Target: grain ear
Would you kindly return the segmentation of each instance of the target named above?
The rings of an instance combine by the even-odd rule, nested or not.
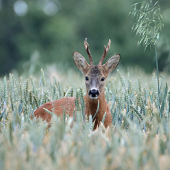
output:
[[[108,74],[112,72],[112,71],[116,69],[117,65],[118,65],[121,57],[120,54],[117,54],[113,56],[103,65],[104,69],[108,72]]]
[[[86,74],[87,68],[90,66],[85,59],[81,54],[77,52],[73,52],[73,58],[76,65],[80,71],[84,74]]]

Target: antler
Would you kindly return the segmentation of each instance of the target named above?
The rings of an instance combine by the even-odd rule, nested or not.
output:
[[[89,57],[90,63],[90,65],[94,65],[94,63],[89,49],[89,44],[87,42],[87,38],[85,38],[84,43],[85,48]]]
[[[111,41],[110,38],[108,44],[107,49],[105,45],[104,46],[104,52],[101,58],[100,58],[98,66],[101,66],[103,61],[106,56],[107,53],[110,48]]]

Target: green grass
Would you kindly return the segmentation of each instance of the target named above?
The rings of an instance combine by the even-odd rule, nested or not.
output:
[[[130,75],[120,71],[108,78],[105,89],[107,102],[108,102],[112,115],[112,125],[107,130],[103,127],[102,123],[97,131],[92,131],[93,124],[91,116],[88,121],[84,114],[84,102],[82,97],[85,92],[83,77],[72,71],[72,74],[61,75],[58,73],[60,80],[49,77],[48,69],[43,72],[41,69],[41,75],[36,79],[32,77],[19,78],[11,74],[1,79],[0,84],[0,169],[45,169],[98,169],[96,170],[105,169],[168,169],[170,165],[170,135],[169,131],[170,127],[170,122],[169,118],[170,110],[170,96],[168,93],[168,87],[165,83],[169,81],[164,74],[160,80],[160,110],[158,103],[157,80],[155,74],[151,75],[145,75],[142,71],[134,74],[130,70]],[[41,121],[37,122],[35,118],[32,120],[30,118],[36,108],[46,102],[64,97],[65,96],[75,96],[81,99],[76,102],[78,112],[76,117],[70,118],[64,114],[64,119],[53,115],[51,128],[47,130],[47,123]],[[74,85],[75,86],[62,85],[66,82]],[[74,83],[79,82],[79,84]]]

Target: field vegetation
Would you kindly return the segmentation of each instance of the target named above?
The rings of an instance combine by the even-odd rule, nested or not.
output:
[[[0,169],[80,169],[138,169],[142,168],[147,169],[167,169],[170,165],[169,161],[170,157],[170,122],[169,118],[170,110],[170,95],[168,92],[168,87],[166,83],[169,81],[164,74],[160,76],[160,96],[158,96],[157,89],[157,81],[155,73],[146,76],[143,71],[135,72],[142,77],[140,78],[134,75],[135,70],[129,70],[128,74],[118,70],[109,77],[105,89],[105,93],[112,115],[112,125],[106,130],[102,123],[97,130],[92,131],[93,126],[92,117],[83,119],[84,111],[84,104],[83,97],[85,90],[82,84],[82,77],[77,73],[73,71],[71,75],[67,74],[62,78],[62,73],[58,72],[61,78],[61,83],[55,78],[47,80],[48,68],[44,71],[40,70],[40,79],[34,77],[20,78],[16,75],[10,74],[2,79],[0,85],[0,107],[1,111],[0,118]],[[47,128],[47,123],[40,120],[37,122],[36,118],[31,119],[31,115],[33,115],[36,108],[47,101],[54,100],[69,96],[76,96],[76,102],[77,114],[70,118],[64,112],[62,117],[58,117],[52,113],[52,123],[50,128]],[[72,80],[61,86],[63,79]],[[79,82],[76,87],[69,86],[74,82]]]

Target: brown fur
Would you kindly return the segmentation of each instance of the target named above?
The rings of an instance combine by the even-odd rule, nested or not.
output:
[[[94,117],[95,124],[94,125],[94,131],[100,124],[100,123],[102,120],[105,113],[106,111],[106,115],[104,123],[105,128],[106,128],[112,123],[112,119],[108,104],[107,103],[106,101],[104,91],[103,94],[100,94],[99,98],[94,100],[95,99],[91,99],[87,93],[86,96],[86,107],[85,114],[87,114],[87,116],[92,115],[92,119]],[[99,101],[99,109],[95,117],[94,116],[97,110],[98,104],[98,99]]]
[[[48,113],[42,108],[45,108],[51,112],[57,115],[57,116],[61,116],[63,115],[63,111],[65,111],[66,114],[69,114],[69,116],[73,116],[73,114],[75,106],[75,97],[66,97],[68,98],[63,98],[55,101],[51,101],[42,105],[38,108],[35,110],[34,115],[35,117],[39,118],[39,117],[43,119],[44,120],[46,120],[49,124],[51,120],[52,115]]]
[[[58,100],[49,102],[42,105],[37,109],[35,110],[34,115],[34,116],[38,118],[42,118],[45,122],[45,119],[49,124],[51,120],[51,118],[52,116],[43,109],[44,108],[48,109],[49,111],[57,115],[57,116],[61,116],[63,115],[63,111],[71,117],[73,116],[74,109],[76,108],[75,103],[75,97],[66,97],[68,98],[63,98]],[[94,128],[94,130],[99,126],[101,121],[102,121],[104,113],[106,112],[106,115],[104,125],[106,128],[111,124],[112,120],[109,108],[107,102],[106,102],[104,93],[98,98],[99,100],[99,109],[94,119],[95,123]],[[90,99],[91,98],[87,95],[84,97],[86,105],[85,112],[85,113],[87,116],[92,115],[93,118],[95,114],[96,113],[98,104],[98,100]]]

